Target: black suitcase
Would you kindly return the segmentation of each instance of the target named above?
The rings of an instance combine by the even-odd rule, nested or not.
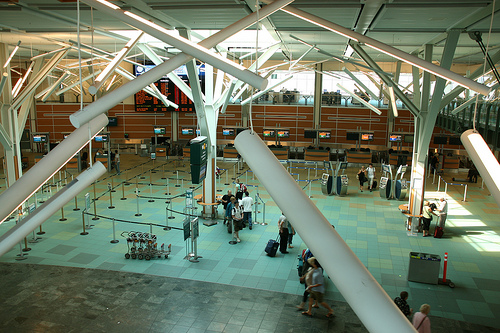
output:
[[[377,185],[378,185],[377,181],[374,180],[372,184],[372,190],[376,189]]]
[[[265,251],[269,256],[273,257],[276,255],[279,245],[279,244],[276,240],[270,239],[267,244],[265,250]]]

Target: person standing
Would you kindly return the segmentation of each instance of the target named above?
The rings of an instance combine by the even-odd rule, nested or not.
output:
[[[314,300],[318,301],[317,302],[328,310],[326,317],[329,318],[333,316],[333,311],[329,305],[329,304],[324,301],[324,290],[325,292],[324,283],[323,270],[318,262],[315,257],[308,258],[308,263],[313,267],[312,276],[312,284],[305,289],[310,292],[309,304],[308,311],[303,312],[301,313],[305,315],[312,316],[312,312],[311,312]]]
[[[368,182],[368,186],[371,193],[373,189],[373,184],[375,177],[375,171],[376,171],[372,163],[370,163],[367,169]]]
[[[441,196],[440,201],[438,207],[439,216],[438,227],[443,228],[444,228],[447,217],[448,208],[448,204],[445,198]]]
[[[413,309],[410,308],[407,302],[408,296],[408,292],[404,291],[403,290],[400,294],[400,296],[395,298],[394,301],[395,303],[405,316],[408,317],[412,314],[413,310]]]
[[[243,198],[244,191],[245,193],[247,191],[247,187],[241,182],[240,182],[239,178],[235,180],[236,186],[236,197],[239,201],[240,200]]]
[[[249,229],[252,230],[252,209],[254,201],[253,200],[249,195],[248,191],[245,192],[245,197],[241,200],[241,204],[243,207],[243,222],[245,226],[248,221]]]
[[[279,232],[280,240],[280,244],[279,249],[281,253],[285,254],[290,253],[287,251],[288,235],[289,235],[288,228],[288,224],[287,219],[283,213],[282,214],[278,221]]]
[[[235,205],[236,199],[234,195],[232,195],[229,200],[229,201],[225,210],[225,218],[227,221],[227,227],[228,233],[232,233],[233,222],[232,221],[232,209],[233,209]]]
[[[432,210],[428,201],[425,201],[422,209],[422,213],[423,229],[422,227],[423,233],[423,237],[425,237],[429,236],[429,232],[430,226],[432,219],[432,215],[436,215],[437,216]]]
[[[288,248],[295,248],[292,245],[293,236],[295,235],[295,231],[292,225],[288,219],[287,221],[287,225],[289,234],[288,237]]]
[[[227,207],[230,202],[231,202],[231,198],[235,196],[233,195],[231,190],[228,190],[227,194],[224,195],[221,199],[222,205],[223,203],[224,213],[224,219],[223,223],[226,224],[227,221],[230,216],[230,214],[227,214]]]
[[[363,192],[363,185],[365,181],[366,183],[366,171],[365,166],[362,166],[360,170],[358,171],[357,176],[357,177],[359,181],[360,187],[360,191]]]
[[[115,149],[115,167],[117,174],[120,174],[120,156],[117,149],[116,151]]]
[[[233,222],[234,234],[238,243],[242,241],[239,238],[239,231],[242,229],[243,211],[237,200],[234,202],[234,206],[232,209],[232,218]]]
[[[420,308],[420,312],[415,313],[413,317],[413,322],[412,320],[413,325],[419,333],[431,333],[431,329],[430,320],[428,316],[428,315],[430,311],[430,305],[426,304],[422,304]]]

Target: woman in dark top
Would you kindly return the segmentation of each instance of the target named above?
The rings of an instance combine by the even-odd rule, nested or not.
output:
[[[363,165],[357,174],[357,177],[359,181],[360,185],[360,191],[363,192],[363,183],[367,181],[365,165],[364,167]]]

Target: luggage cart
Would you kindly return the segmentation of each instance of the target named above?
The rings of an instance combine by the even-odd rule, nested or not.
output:
[[[141,259],[150,260],[156,258],[163,258],[167,259],[171,252],[171,243],[165,248],[164,242],[158,249],[157,236],[149,233],[144,233],[132,231],[128,232],[121,232],[122,237],[126,238],[128,249],[126,254],[125,252],[125,259],[130,259],[128,258],[143,260]]]

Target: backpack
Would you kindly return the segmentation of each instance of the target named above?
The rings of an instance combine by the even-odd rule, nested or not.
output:
[[[240,192],[241,192],[245,193],[247,190],[247,189],[246,185],[242,183],[240,186]]]

